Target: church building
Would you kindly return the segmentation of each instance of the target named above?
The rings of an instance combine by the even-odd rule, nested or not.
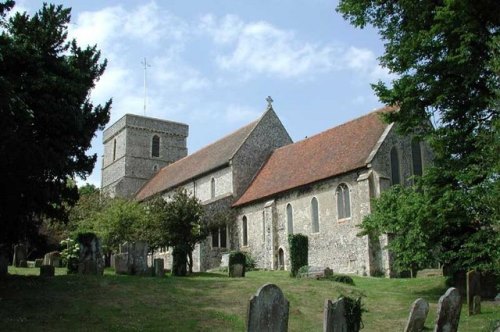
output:
[[[232,210],[236,217],[233,222],[212,230],[209,238],[198,245],[193,253],[194,271],[203,271],[220,266],[222,255],[235,249],[251,253],[259,268],[288,270],[290,266],[289,255],[288,234],[301,233],[309,237],[309,265],[327,267],[341,273],[354,273],[362,275],[391,274],[390,256],[384,248],[387,242],[387,236],[375,239],[357,236],[362,218],[371,212],[371,200],[393,184],[410,184],[413,175],[421,175],[431,158],[429,147],[413,137],[400,136],[393,125],[381,121],[380,113],[394,111],[388,106],[298,142],[294,144],[269,102],[267,110],[259,119],[190,155],[186,154],[187,125],[127,114],[104,132],[105,155],[103,163],[102,188],[109,193],[144,200],[158,194],[168,197],[179,188],[183,188],[199,199],[208,210]],[[171,267],[171,250],[158,253]]]

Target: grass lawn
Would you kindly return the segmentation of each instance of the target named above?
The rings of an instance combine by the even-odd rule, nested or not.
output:
[[[55,278],[46,279],[38,278],[39,268],[9,268],[9,276],[0,280],[0,330],[5,331],[239,331],[245,330],[245,318],[248,299],[265,283],[274,283],[280,287],[290,302],[289,331],[322,331],[323,307],[325,299],[335,299],[341,294],[362,297],[367,311],[363,316],[365,327],[362,331],[402,331],[412,303],[419,296],[429,301],[431,307],[426,324],[427,330],[432,330],[436,314],[436,305],[439,298],[445,291],[444,278],[436,277],[409,279],[392,279],[353,277],[356,285],[352,286],[325,280],[292,279],[283,271],[250,271],[245,278],[233,279],[218,273],[201,273],[188,277],[170,277],[158,278],[115,275],[112,270],[106,270],[103,277],[65,275],[65,269],[57,269]],[[468,317],[465,304],[462,309],[459,331],[486,331],[491,321],[500,319],[500,306],[491,302],[482,302],[482,315]]]

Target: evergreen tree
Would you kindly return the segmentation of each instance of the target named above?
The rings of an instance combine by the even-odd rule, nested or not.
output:
[[[337,10],[354,25],[361,28],[369,24],[377,28],[385,44],[385,52],[381,58],[381,64],[397,75],[390,88],[381,81],[372,86],[380,100],[386,104],[399,106],[399,111],[388,115],[387,120],[396,122],[403,133],[418,133],[431,144],[435,154],[433,167],[426,171],[418,187],[402,192],[410,199],[402,200],[388,192],[379,206],[391,207],[392,212],[375,207],[375,213],[364,221],[364,229],[374,235],[391,232],[399,245],[392,247],[397,257],[414,258],[399,260],[401,269],[424,264],[429,257],[429,251],[439,261],[448,265],[454,270],[474,268],[499,271],[500,247],[498,202],[500,202],[499,176],[500,166],[499,114],[500,80],[500,2],[496,0],[424,0],[420,1],[400,0],[381,1],[367,0],[341,0]],[[418,246],[411,248],[402,244],[408,234],[418,235]],[[396,217],[383,219],[391,212]],[[434,127],[425,125],[434,121]],[[403,228],[410,232],[400,232]]]
[[[13,1],[0,2],[0,173],[0,196],[2,200],[0,207],[0,242],[8,244],[27,239],[36,232],[40,220],[44,217],[64,219],[67,210],[62,203],[74,204],[78,197],[77,187],[68,184],[76,175],[86,179],[94,167],[97,155],[85,155],[97,130],[102,129],[109,119],[110,100],[103,105],[93,106],[88,94],[105,70],[106,61],[100,61],[100,52],[94,47],[80,48],[74,40],[67,41],[67,27],[70,20],[70,9],[46,4],[33,16],[17,13],[7,20],[6,15],[14,5]]]

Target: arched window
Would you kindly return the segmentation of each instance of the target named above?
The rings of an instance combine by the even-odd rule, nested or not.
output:
[[[248,228],[247,221],[247,217],[245,216],[243,216],[242,221],[242,228],[243,242],[243,246],[247,246],[248,244],[248,231],[247,226]]]
[[[213,177],[211,180],[211,197],[212,199],[215,198],[215,180]]]
[[[315,233],[319,232],[319,218],[318,203],[318,199],[317,201],[316,197],[313,197],[311,201],[311,212],[312,228],[312,232]]]
[[[116,139],[114,139],[113,144],[113,162],[116,158]]]
[[[293,210],[291,204],[288,204],[286,208],[287,220],[288,234],[293,234]]]
[[[400,184],[400,166],[398,153],[397,148],[393,147],[390,152],[391,168],[391,177],[392,185]]]
[[[160,138],[158,135],[154,135],[152,139],[152,146],[151,153],[152,157],[159,157],[160,155]]]
[[[411,143],[412,160],[413,170],[413,175],[418,176],[422,176],[422,160],[421,155],[420,142],[418,139],[414,138]]]
[[[340,184],[337,188],[336,193],[337,197],[337,201],[338,219],[350,218],[351,216],[350,205],[350,198],[349,189],[346,184]]]

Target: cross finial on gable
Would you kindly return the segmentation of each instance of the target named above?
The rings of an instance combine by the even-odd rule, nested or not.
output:
[[[268,111],[270,109],[272,109],[272,105],[273,99],[272,100],[271,96],[268,96],[266,99],[266,100],[268,103],[267,107]]]

